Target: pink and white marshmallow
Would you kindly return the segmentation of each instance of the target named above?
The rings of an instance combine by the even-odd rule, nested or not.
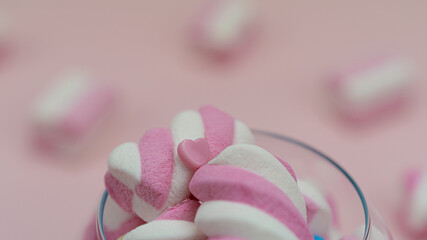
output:
[[[98,83],[92,82],[87,75],[79,73],[72,73],[64,76],[52,85],[38,100],[32,110],[31,114],[31,118],[36,130],[36,136],[39,143],[46,147],[57,149],[76,149],[82,145],[110,110],[113,102],[113,94],[110,88],[102,84]]]
[[[204,234],[198,229],[194,223],[194,219],[197,211],[200,205],[198,201],[187,199],[182,203],[168,209],[164,212],[155,220],[146,224],[136,228],[123,236],[120,240],[205,240],[206,238]]]
[[[253,143],[253,137],[251,131],[242,123],[234,119],[229,115],[211,106],[204,106],[198,111],[184,111],[175,116],[170,128],[157,128],[149,130],[141,139],[139,143],[125,143],[114,149],[108,160],[108,171],[105,177],[105,184],[110,195],[126,212],[133,212],[146,221],[151,221],[157,218],[164,210],[181,202],[191,196],[188,186],[195,169],[182,161],[178,152],[178,145],[185,140],[195,140],[204,138],[209,146],[209,159],[213,159],[228,146],[240,143]]]
[[[257,234],[265,234],[273,239],[291,239],[312,240],[313,236],[306,221],[305,202],[297,186],[296,181],[279,159],[260,148],[243,145],[235,145],[226,149],[208,164],[197,170],[192,179],[189,186],[191,193],[198,199],[203,202],[196,217],[196,223],[208,237],[224,236],[248,239],[260,239]],[[262,223],[252,222],[262,215],[262,219],[273,225],[275,230],[262,231],[258,228],[246,229],[246,227]],[[242,211],[237,214],[230,210],[239,205]],[[251,219],[249,215],[253,212],[257,216]],[[219,210],[223,205],[232,206]],[[233,216],[242,214],[247,211],[247,215]],[[204,214],[203,209],[208,209]],[[214,216],[213,212],[218,212]],[[222,221],[226,221],[225,225]]]
[[[427,171],[423,170],[416,169],[407,173],[404,184],[404,197],[402,203],[402,212],[400,218],[402,224],[407,232],[415,236],[424,238],[427,237]]]
[[[379,115],[384,112],[387,112],[396,108],[406,101],[408,95],[408,91],[410,83],[413,78],[413,72],[411,67],[408,62],[398,58],[386,57],[379,57],[357,66],[337,72],[330,81],[330,92],[333,101],[340,112],[350,119],[358,121],[363,120],[370,119]]]
[[[311,230],[313,234],[322,237],[326,240],[329,236],[333,226],[332,221],[332,211],[327,199],[325,195],[318,186],[316,186],[314,182],[298,179],[298,186],[304,197],[306,203],[307,209],[307,220],[309,224]]]
[[[213,52],[224,53],[234,50],[244,43],[247,39],[254,19],[255,11],[254,0],[208,0],[206,7],[201,13],[199,17],[196,19],[193,33],[196,44]]]
[[[107,240],[115,240],[124,234],[146,223],[141,219],[135,215],[128,213],[123,210],[108,196],[104,208],[104,216],[103,221],[104,225],[104,233]],[[96,218],[95,216],[92,222],[91,222],[86,231],[85,235],[83,239],[86,240],[97,240],[96,225]]]
[[[224,150],[215,158],[210,161],[208,165],[232,166],[249,171],[263,178],[276,186],[285,194],[286,194],[298,210],[303,218],[307,218],[306,206],[303,195],[301,193],[295,178],[295,174],[290,166],[284,161],[278,158],[266,150],[258,146],[251,144],[237,144],[229,147]]]
[[[280,221],[264,211],[256,207],[243,203],[231,201],[215,200],[217,201],[209,201],[202,204],[197,213],[195,221],[198,228],[205,234],[211,238],[208,239],[223,240],[239,239],[250,240],[268,239],[271,240],[299,240],[300,238]]]

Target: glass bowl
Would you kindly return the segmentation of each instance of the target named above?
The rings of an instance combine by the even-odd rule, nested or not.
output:
[[[337,230],[341,236],[350,235],[356,230],[363,236],[363,240],[391,240],[392,238],[384,222],[379,214],[374,207],[368,204],[366,198],[357,184],[349,174],[338,164],[333,160],[321,152],[306,144],[294,139],[274,133],[260,130],[253,130],[257,145],[264,148],[278,157],[288,162],[293,168],[299,178],[306,179],[313,181],[333,200],[337,215],[338,223]],[[100,204],[96,224],[98,240],[106,240],[103,228],[103,211],[108,194],[105,190]]]

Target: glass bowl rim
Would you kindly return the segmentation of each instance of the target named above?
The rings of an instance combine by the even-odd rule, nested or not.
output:
[[[297,145],[318,155],[338,169],[350,182],[355,189],[361,201],[363,207],[365,218],[364,240],[368,238],[371,227],[369,210],[367,202],[365,196],[356,182],[344,168],[325,154],[322,152],[311,146],[293,138],[265,130],[251,129],[254,134],[259,134],[291,143]],[[105,240],[104,228],[103,223],[103,217],[105,204],[109,193],[105,190],[102,196],[102,198],[99,206],[98,215],[96,223],[96,227],[101,230],[101,237]]]

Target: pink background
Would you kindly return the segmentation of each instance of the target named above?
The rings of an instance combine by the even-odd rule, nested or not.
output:
[[[10,45],[10,54],[2,57],[0,64],[0,109],[3,113],[0,119],[0,187],[1,191],[0,218],[1,239],[79,239],[86,224],[93,214],[103,188],[103,177],[109,152],[117,145],[125,141],[136,141],[146,129],[156,126],[166,126],[176,112],[189,108],[196,108],[205,103],[211,103],[231,113],[252,127],[261,128],[296,137],[326,152],[348,169],[383,215],[396,239],[409,239],[402,235],[395,220],[395,210],[398,198],[401,174],[408,166],[427,166],[427,107],[427,80],[427,53],[427,1],[338,1],[262,1],[259,7],[259,30],[257,40],[246,53],[227,65],[216,63],[191,47],[187,36],[189,24],[201,1],[58,1],[2,0],[0,10],[8,17],[10,30],[7,40]],[[67,157],[41,155],[29,145],[28,109],[35,96],[60,73],[75,68],[87,70],[99,79],[109,82],[117,90],[118,100],[116,113],[90,147],[82,153]],[[335,117],[325,99],[324,78],[330,69],[377,54],[392,52],[412,59],[418,72],[411,105],[399,114],[358,128],[351,128]]]

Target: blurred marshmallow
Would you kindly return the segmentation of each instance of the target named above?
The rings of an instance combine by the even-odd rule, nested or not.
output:
[[[36,139],[42,146],[55,149],[75,149],[83,143],[99,124],[111,107],[113,98],[111,89],[101,84],[92,82],[85,74],[77,73],[72,73],[64,76],[52,85],[36,102],[32,109],[31,115],[31,119],[36,129]]]
[[[194,28],[194,37],[196,44],[211,51],[219,53],[226,53],[234,50],[242,44],[248,36],[249,29],[252,24],[254,18],[255,12],[254,0],[208,0],[204,9],[195,21]]]
[[[333,215],[331,207],[326,196],[322,191],[315,183],[311,181],[304,180],[298,179],[298,186],[305,199],[307,210],[307,220],[311,230],[316,236],[324,238],[328,238],[332,230],[333,224]]]
[[[358,121],[367,119],[377,115],[382,112],[386,112],[396,108],[407,100],[409,84],[413,77],[413,72],[410,65],[407,61],[401,59],[388,57],[379,57],[357,66],[353,66],[352,68],[337,72],[330,81],[330,93],[335,104],[340,112],[350,119]]]
[[[423,238],[427,238],[427,171],[417,169],[408,172],[405,177],[404,188],[404,196],[401,209],[403,214],[400,217],[401,223],[405,228],[405,230],[413,236],[417,236]]]

